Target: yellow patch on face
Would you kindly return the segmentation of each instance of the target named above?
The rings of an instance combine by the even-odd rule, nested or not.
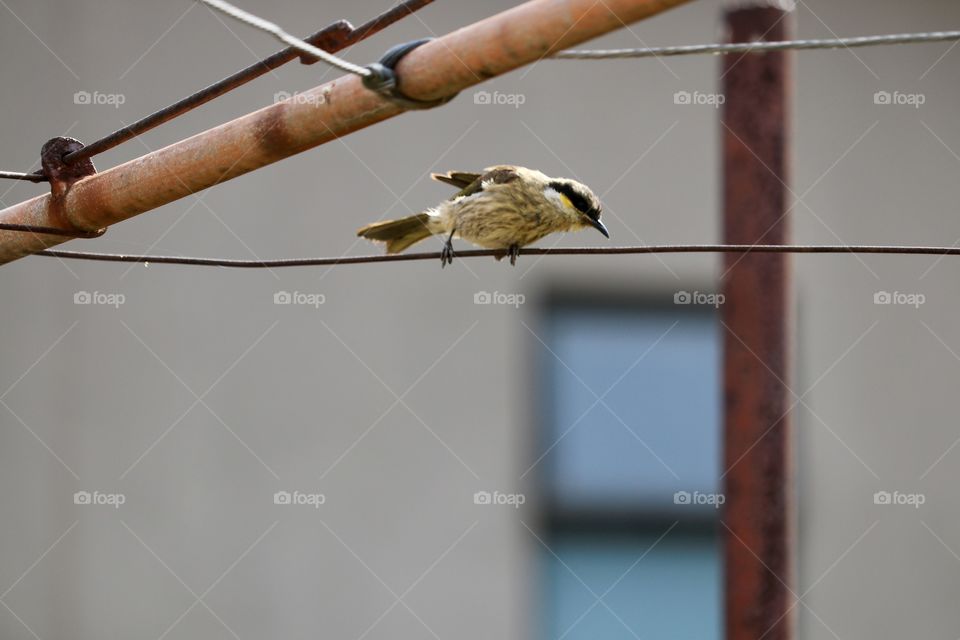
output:
[[[559,193],[559,197],[564,206],[570,209],[574,209],[575,208],[570,199],[563,193]]]

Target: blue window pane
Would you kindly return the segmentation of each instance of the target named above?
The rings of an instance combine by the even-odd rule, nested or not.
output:
[[[713,533],[686,535],[673,531],[653,546],[660,534],[626,537],[559,535],[550,545],[559,558],[546,554],[547,614],[546,639],[583,640],[634,640],[638,637],[662,640],[708,640],[721,638],[721,573],[718,543]]]
[[[556,356],[545,354],[548,376],[548,432],[544,448],[555,445],[543,462],[549,464],[548,489],[560,509],[635,509],[677,510],[673,498],[675,491],[718,492],[719,463],[720,349],[716,315],[690,307],[674,309],[608,310],[561,306],[550,313],[548,344]]]

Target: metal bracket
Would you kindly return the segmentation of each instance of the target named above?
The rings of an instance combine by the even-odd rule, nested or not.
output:
[[[305,41],[312,45],[331,53],[344,47],[349,41],[354,29],[351,23],[345,20],[341,20],[331,24],[320,31],[306,38]],[[313,65],[320,59],[302,52],[299,56],[300,63],[306,65]]]
[[[87,238],[99,237],[105,233],[106,228],[93,231],[80,229],[70,221],[63,208],[63,198],[73,184],[82,178],[95,174],[96,169],[91,159],[87,158],[69,164],[65,162],[64,157],[85,147],[80,141],[70,137],[56,137],[47,141],[41,148],[41,160],[42,172],[51,185],[51,213],[64,227],[65,235]]]
[[[452,100],[457,94],[433,100],[421,100],[412,98],[404,94],[398,87],[398,78],[395,67],[403,57],[416,48],[435,38],[422,39],[400,44],[389,49],[379,61],[366,66],[371,74],[363,78],[362,82],[364,86],[406,109],[427,109],[442,105]]]
[[[41,164],[43,173],[49,180],[54,197],[58,197],[65,193],[71,184],[81,178],[97,173],[91,159],[85,159],[76,163],[68,164],[63,160],[65,155],[81,149],[85,146],[77,139],[66,137],[55,137],[46,142],[41,149]]]

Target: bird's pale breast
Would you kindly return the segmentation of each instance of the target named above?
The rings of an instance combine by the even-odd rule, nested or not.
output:
[[[449,203],[444,213],[454,221],[456,236],[483,247],[495,249],[506,249],[513,245],[523,246],[536,241],[553,232],[569,230],[569,221],[556,213],[552,204],[540,193],[523,189],[497,188]]]

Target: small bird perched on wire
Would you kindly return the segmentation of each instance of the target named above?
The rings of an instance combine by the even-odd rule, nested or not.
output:
[[[520,249],[554,232],[564,232],[593,227],[609,239],[609,234],[601,219],[601,203],[588,187],[574,180],[549,177],[539,171],[517,166],[501,165],[485,169],[484,173],[452,172],[430,175],[434,179],[461,189],[453,198],[423,212],[400,219],[372,223],[359,229],[357,235],[370,240],[386,243],[386,253],[399,253],[415,243],[433,235],[445,235],[446,239],[441,255],[441,267],[451,263],[454,255],[452,239],[458,237],[485,248],[505,251],[497,259],[508,256],[514,266]]]

